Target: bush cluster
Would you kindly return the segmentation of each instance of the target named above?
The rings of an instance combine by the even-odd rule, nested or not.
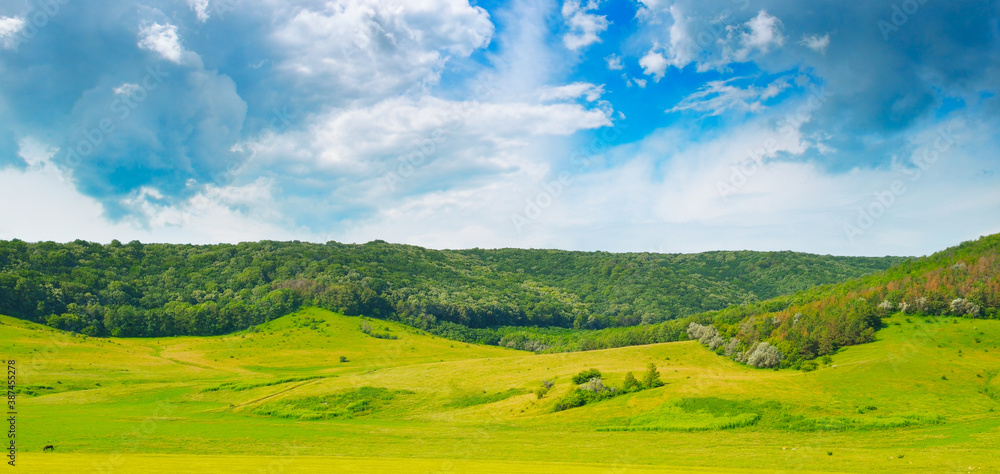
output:
[[[571,379],[578,386],[560,399],[554,407],[554,411],[560,411],[581,406],[614,397],[620,395],[659,387],[665,385],[660,379],[660,375],[654,363],[650,363],[643,377],[642,383],[636,379],[632,372],[627,372],[622,387],[607,386],[604,382],[599,371],[595,369],[591,369],[580,372]],[[542,398],[543,394],[537,398]]]

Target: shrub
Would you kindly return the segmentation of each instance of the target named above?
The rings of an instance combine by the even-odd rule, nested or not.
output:
[[[569,393],[559,400],[554,409],[554,411],[560,411],[585,405],[587,401],[586,397],[583,391],[578,388]]]
[[[736,338],[731,338],[726,344],[724,348],[724,352],[727,357],[731,357],[735,355],[738,351],[741,341]]]
[[[583,384],[594,378],[601,378],[602,375],[600,371],[594,368],[587,370],[583,371],[576,375],[572,379],[573,383],[578,385]]]
[[[377,333],[372,325],[367,321],[362,321],[359,330],[363,333],[369,336],[380,339],[395,340],[399,338],[397,336],[386,333]]]
[[[349,362],[348,358],[345,356],[340,356],[339,360],[340,360],[341,363],[344,363]]]
[[[615,390],[604,385],[603,380],[599,377],[594,377],[589,380],[581,387],[582,389],[593,393],[598,394],[609,391],[614,392]]]
[[[554,385],[554,380],[543,380],[541,383],[542,386],[536,389],[534,392],[537,398],[540,399],[544,397]]]

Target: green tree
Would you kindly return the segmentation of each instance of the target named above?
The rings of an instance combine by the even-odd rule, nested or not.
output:
[[[643,387],[634,376],[632,372],[628,372],[625,377],[623,384],[623,390],[626,392],[633,392],[641,390]]]
[[[654,363],[651,362],[648,366],[647,372],[645,374],[643,381],[643,388],[649,389],[659,387],[665,384],[659,379],[660,375]]]

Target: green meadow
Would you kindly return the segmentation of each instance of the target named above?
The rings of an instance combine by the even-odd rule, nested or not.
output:
[[[899,315],[887,318],[874,343],[843,348],[814,371],[755,369],[737,363],[691,341],[584,352],[541,354],[450,341],[398,323],[350,317],[310,308],[226,337],[96,338],[60,331],[14,318],[0,317],[0,357],[17,361],[17,472],[792,472],[998,472],[1000,466],[1000,321]],[[589,368],[599,369],[606,385],[621,386],[628,371],[640,376],[652,362],[665,385],[555,412],[557,401],[576,387],[572,376]],[[535,392],[546,380],[554,385],[541,399]]]

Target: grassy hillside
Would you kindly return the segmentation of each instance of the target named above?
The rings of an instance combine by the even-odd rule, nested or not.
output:
[[[118,472],[162,471],[268,469],[284,471],[406,472],[503,470],[514,472],[599,472],[667,468],[690,472],[697,467],[735,472],[830,471],[990,472],[998,470],[1000,321],[896,315],[870,344],[844,348],[813,372],[754,369],[719,356],[693,341],[574,353],[536,354],[448,341],[393,322],[369,321],[310,308],[245,332],[225,336],[134,339],[83,337],[7,317],[0,318],[0,356],[17,360],[19,387],[18,424],[19,466],[26,472],[71,472],[83,465]],[[627,372],[640,373],[654,362],[665,385],[558,412],[554,410],[559,399],[576,388],[571,377],[584,369],[599,369],[607,386],[621,386]],[[532,393],[545,381],[555,382],[543,399]],[[56,453],[39,452],[47,444],[56,445]],[[200,457],[225,453],[224,460]]]
[[[360,314],[399,321],[468,340],[497,343],[500,337],[489,331],[476,333],[465,329],[507,326],[530,326],[587,329],[634,326],[765,299],[884,270],[903,258],[859,258],[820,256],[787,252],[717,252],[689,255],[587,253],[540,250],[492,250],[438,251],[377,241],[361,245],[266,242],[201,246],[128,243],[95,244],[81,241],[65,244],[14,241],[0,241],[0,313],[92,336],[156,336],[224,334],[254,326],[310,305],[354,315]]]

